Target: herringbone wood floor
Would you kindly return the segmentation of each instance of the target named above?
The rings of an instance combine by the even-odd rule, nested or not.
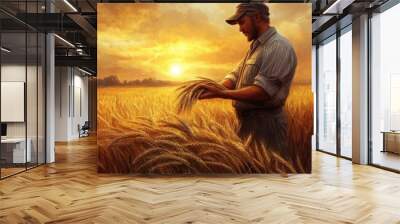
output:
[[[323,223],[400,223],[400,175],[367,166],[352,165],[350,161],[336,158],[316,151],[313,155],[313,174],[291,175],[287,178],[276,175],[263,175],[188,177],[142,177],[122,175],[100,175],[96,173],[96,147],[94,138],[87,138],[81,141],[57,145],[57,163],[40,167],[7,179],[0,181],[0,223],[173,223]]]

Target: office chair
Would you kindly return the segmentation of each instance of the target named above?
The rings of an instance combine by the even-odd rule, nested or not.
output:
[[[79,130],[79,138],[81,137],[85,137],[89,136],[89,134],[90,126],[89,121],[85,121],[84,125],[83,126],[79,128],[79,124],[78,126]]]

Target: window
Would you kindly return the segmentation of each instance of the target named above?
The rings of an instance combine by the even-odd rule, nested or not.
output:
[[[352,158],[352,38],[351,25],[343,30],[340,39],[340,154],[345,157]]]
[[[400,170],[400,105],[398,97],[400,94],[400,64],[398,59],[398,55],[400,51],[400,46],[398,42],[400,34],[394,27],[398,27],[398,21],[400,21],[400,5],[397,5],[379,14],[375,14],[371,19],[371,54],[371,100],[370,98],[371,109],[370,113],[371,119],[371,128],[372,152],[371,156],[373,164],[393,169]]]
[[[336,44],[336,36],[334,35],[325,42],[319,45],[318,52],[318,115],[318,149],[324,151],[332,153],[336,153],[336,117]]]

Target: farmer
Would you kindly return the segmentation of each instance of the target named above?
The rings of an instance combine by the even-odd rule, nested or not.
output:
[[[253,136],[254,140],[281,154],[284,158],[288,158],[287,133],[287,122],[284,107],[295,72],[297,61],[295,52],[290,42],[284,37],[280,35],[274,27],[270,26],[269,15],[269,8],[263,3],[242,3],[237,6],[236,13],[225,21],[231,25],[238,24],[241,32],[246,36],[248,41],[251,41],[250,48],[245,56],[236,68],[225,77],[221,84],[229,90],[220,90],[214,87],[204,86],[208,91],[203,94],[199,99],[221,98],[232,99],[233,103],[239,123],[238,135],[245,140],[249,135]]]

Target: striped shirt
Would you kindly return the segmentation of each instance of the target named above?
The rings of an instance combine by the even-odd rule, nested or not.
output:
[[[270,27],[267,31],[262,34],[258,39],[252,42],[246,56],[233,71],[228,74],[224,79],[230,79],[235,85],[235,89],[239,89],[247,86],[254,85],[262,87],[269,97],[264,101],[257,102],[253,101],[234,101],[233,105],[238,111],[266,108],[282,108],[284,105],[287,98],[294,75],[297,63],[297,58],[294,50],[290,42],[284,37],[279,34],[274,27]]]

